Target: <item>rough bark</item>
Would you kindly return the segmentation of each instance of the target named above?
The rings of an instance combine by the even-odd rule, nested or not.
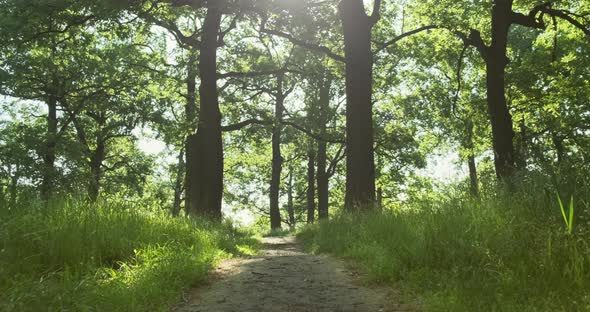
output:
[[[378,12],[373,12],[373,17],[367,16],[362,0],[341,0],[339,8],[343,29],[346,66],[346,151],[347,155],[346,168],[346,190],[345,203],[347,210],[351,211],[361,209],[372,209],[375,196],[375,177],[372,112],[372,71],[373,57],[371,49],[371,30]]]
[[[187,176],[186,209],[189,214],[200,216],[215,220],[221,220],[221,208],[223,189],[223,153],[221,123],[221,117],[217,92],[217,59],[218,37],[220,30],[221,18],[222,14],[220,8],[220,2],[207,1],[207,13],[203,25],[203,33],[200,45],[198,70],[201,83],[199,89],[200,104],[198,128],[196,134],[189,137],[187,144]]]
[[[313,148],[314,147],[310,147],[308,154],[307,180],[308,185],[307,190],[307,223],[311,224],[315,222],[315,152]]]
[[[508,63],[507,52],[508,32],[512,22],[511,18],[512,14],[512,0],[499,0],[495,2],[492,11],[492,41],[485,58],[486,62],[486,71],[487,101],[492,130],[494,155],[496,155],[494,161],[497,177],[501,179],[511,178],[515,170],[515,162],[513,142],[514,135],[512,117],[506,102],[505,91],[505,70]]]
[[[192,168],[189,162],[195,158],[195,155],[198,151],[195,145],[195,131],[197,127],[197,120],[196,107],[197,109],[196,97],[197,55],[195,50],[189,50],[189,60],[187,66],[187,73],[186,84],[187,90],[185,108],[186,127],[187,135],[184,146],[179,154],[178,165],[179,165],[175,188],[175,197],[172,211],[172,215],[177,216],[180,212],[181,199],[182,191],[179,187],[179,182],[181,187],[184,180],[184,188],[187,192],[185,206],[188,207],[188,203],[190,195],[188,195],[189,191],[193,189],[191,181],[194,179],[194,172],[189,172]],[[185,209],[187,214],[195,212],[189,212],[189,208]]]
[[[181,207],[182,195],[184,176],[185,174],[184,149],[181,149],[178,156],[177,165],[177,171],[174,189],[174,199],[172,209],[172,216],[178,216],[180,212]]]
[[[279,194],[282,164],[283,161],[280,148],[281,143],[282,123],[284,108],[283,79],[283,74],[279,74],[277,77],[277,87],[275,107],[275,121],[273,126],[272,141],[272,168],[270,190],[269,194],[270,198],[270,209],[271,229],[277,229],[281,228],[281,219],[279,205]]]

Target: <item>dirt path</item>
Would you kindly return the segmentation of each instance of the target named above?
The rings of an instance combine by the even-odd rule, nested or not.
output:
[[[247,259],[242,258],[228,260],[222,263],[216,272],[218,276],[211,284],[193,290],[188,301],[175,308],[176,312],[243,311],[259,312],[264,311],[299,312],[330,311],[413,311],[409,306],[393,303],[394,293],[390,288],[368,288],[360,285],[355,273],[348,270],[343,262],[330,257],[306,254],[296,245],[293,237],[284,238],[264,238],[261,255]]]

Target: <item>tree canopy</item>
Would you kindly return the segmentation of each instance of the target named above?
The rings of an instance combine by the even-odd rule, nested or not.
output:
[[[154,196],[175,215],[180,212],[217,219],[243,208],[270,220],[273,228],[328,217],[334,210],[369,211],[401,203],[426,181],[423,172],[430,160],[455,154],[464,173],[460,178],[473,196],[479,196],[481,183],[503,184],[517,190],[523,179],[542,176],[555,185],[577,185],[574,175],[586,173],[590,147],[590,2],[583,0],[553,1],[483,1],[327,0],[287,1],[208,0],[72,1],[1,0],[0,17],[0,92],[3,96],[0,117],[0,194],[5,204],[30,195],[46,202],[57,195],[83,195],[92,200],[119,194],[130,197]],[[146,137],[163,142],[167,147],[157,155],[146,153]]]

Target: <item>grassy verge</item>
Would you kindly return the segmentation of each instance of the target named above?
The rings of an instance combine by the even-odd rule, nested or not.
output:
[[[457,199],[449,199],[420,207],[408,207],[402,211],[366,216],[343,216],[329,222],[304,228],[297,236],[310,251],[329,253],[351,259],[366,269],[372,281],[399,285],[409,294],[418,298],[426,311],[590,311],[590,223],[584,205],[577,205],[574,232],[569,236],[557,203],[524,194],[513,196],[498,196],[476,201]]]
[[[228,224],[218,225],[181,218],[172,218],[162,213],[149,213],[142,209],[126,210],[124,205],[87,206],[83,204],[54,206],[44,210],[28,207],[0,214],[0,311],[163,311],[179,300],[181,290],[204,280],[212,266],[221,258],[252,251],[257,244],[250,234],[236,229]]]

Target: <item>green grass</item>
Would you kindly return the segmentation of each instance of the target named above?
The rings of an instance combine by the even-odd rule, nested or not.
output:
[[[205,280],[211,267],[222,258],[253,251],[258,244],[249,233],[236,229],[228,224],[219,225],[182,218],[171,218],[163,212],[151,212],[145,207],[135,207],[131,210],[123,204],[104,204],[93,206],[80,203],[59,205],[45,210],[33,207],[23,207],[10,211],[2,210],[0,214],[0,311],[167,311],[172,304],[179,302],[182,289],[195,285]]]
[[[513,196],[497,195],[477,201],[457,196],[418,207],[409,206],[402,210],[367,216],[342,216],[332,221],[304,228],[297,236],[310,251],[332,254],[350,259],[367,271],[370,281],[390,284],[401,288],[410,297],[418,299],[425,311],[590,311],[590,225],[586,206],[577,205],[575,226],[570,236],[568,226],[564,227],[560,208],[555,197],[550,201],[541,194],[520,193]]]
[[[262,233],[262,237],[284,237],[288,236],[296,234],[295,233],[295,231],[291,229],[287,228],[280,228],[282,229],[267,230]]]

